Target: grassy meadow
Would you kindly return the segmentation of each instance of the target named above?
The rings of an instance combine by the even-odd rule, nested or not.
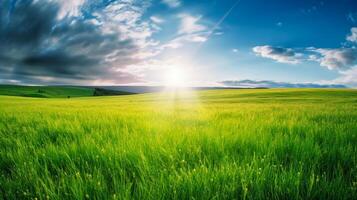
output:
[[[27,97],[46,98],[59,98],[78,97],[93,96],[94,90],[89,88],[71,87],[49,86],[29,86],[7,85],[0,85],[0,95],[19,96]]]
[[[248,89],[238,90],[183,91],[110,97],[52,98],[39,98],[0,96],[0,199],[194,199],[357,199],[357,91],[345,89]]]

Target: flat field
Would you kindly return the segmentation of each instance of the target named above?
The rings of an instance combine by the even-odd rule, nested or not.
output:
[[[111,97],[86,97],[65,99],[0,96],[0,199],[184,199],[357,199],[357,91],[346,89],[269,89],[252,90],[237,90],[183,91]]]

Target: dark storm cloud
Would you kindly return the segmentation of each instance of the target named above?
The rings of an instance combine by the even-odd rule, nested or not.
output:
[[[326,84],[306,83],[297,83],[281,82],[262,80],[263,81],[253,80],[228,80],[230,81],[225,81],[219,82],[225,86],[232,87],[253,88],[262,88],[260,87],[269,88],[345,88],[346,86],[338,84]]]
[[[32,1],[21,1],[15,2],[6,0],[2,3],[0,16],[1,22],[0,30],[1,46],[4,50],[4,47],[8,47],[12,48],[20,46],[27,47],[32,47],[37,45],[41,42],[43,38],[48,36],[55,22],[56,17],[58,10],[58,5],[50,2],[41,4],[39,3],[32,3]]]
[[[6,0],[1,2],[0,9],[0,79],[7,80],[19,80],[23,83],[81,83],[86,84],[86,81],[103,80],[118,83],[132,82],[136,81],[136,77],[128,73],[124,74],[118,70],[128,65],[137,63],[139,61],[132,56],[137,52],[139,48],[130,38],[125,39],[121,39],[121,33],[110,31],[106,32],[102,30],[98,24],[93,23],[82,16],[69,16],[59,19],[60,4],[56,1],[38,1],[22,0],[14,1]]]

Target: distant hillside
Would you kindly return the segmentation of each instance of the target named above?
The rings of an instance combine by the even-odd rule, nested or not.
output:
[[[167,90],[171,89],[170,88],[166,88],[163,86],[93,86],[89,88],[93,88],[98,87],[108,90],[117,91],[133,93],[150,93],[159,92]],[[188,89],[193,90],[199,91],[202,90],[213,90],[232,89],[246,89],[248,88],[240,87],[231,86],[233,87],[224,86],[226,87],[188,87]],[[255,89],[265,89],[265,87],[255,87]]]
[[[65,98],[78,97],[101,96],[106,96],[125,95],[132,94],[134,93],[127,92],[115,91],[106,89],[71,86],[29,86],[7,85],[0,85],[0,95],[17,96],[29,97],[46,98]]]
[[[109,96],[124,95],[128,95],[135,94],[135,93],[123,91],[111,90],[100,88],[95,88],[94,91],[93,96]]]

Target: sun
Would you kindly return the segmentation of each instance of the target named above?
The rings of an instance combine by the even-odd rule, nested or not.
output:
[[[188,73],[181,67],[170,67],[166,73],[165,78],[165,83],[164,83],[166,87],[186,87],[188,83]]]

